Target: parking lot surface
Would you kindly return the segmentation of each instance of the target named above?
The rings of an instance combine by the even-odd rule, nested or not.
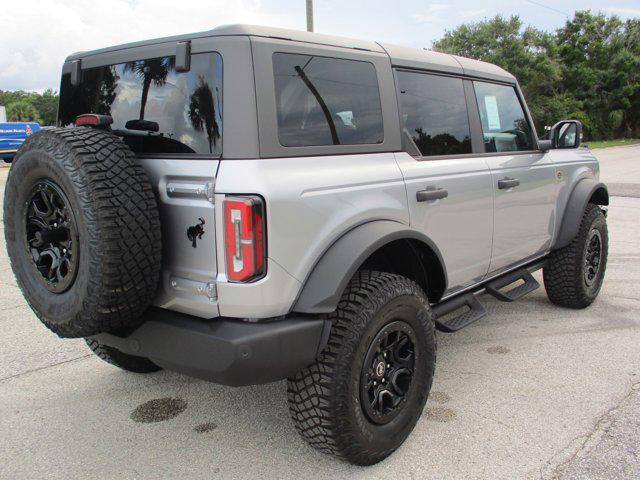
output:
[[[439,334],[438,361],[433,389],[423,416],[405,445],[387,460],[370,468],[355,467],[312,450],[296,435],[287,412],[285,382],[236,389],[219,386],[165,371],[145,376],[120,371],[91,355],[82,340],[61,340],[43,327],[27,306],[11,272],[2,237],[0,252],[0,455],[0,479],[49,478],[362,478],[613,479],[640,478],[640,191],[640,146],[598,150],[603,181],[611,183],[612,198],[609,213],[610,249],[605,284],[597,301],[586,311],[574,311],[551,306],[542,288],[511,305],[483,297],[490,315],[456,334]],[[8,171],[0,168],[0,191],[2,195]]]

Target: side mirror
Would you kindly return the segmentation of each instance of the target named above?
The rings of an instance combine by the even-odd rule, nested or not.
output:
[[[580,146],[582,138],[582,123],[577,120],[564,120],[557,123],[551,128],[549,137],[552,144],[552,148],[562,149],[571,148],[577,148]]]

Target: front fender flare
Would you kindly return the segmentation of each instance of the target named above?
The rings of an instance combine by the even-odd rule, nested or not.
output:
[[[349,231],[341,237],[327,250],[316,264],[307,279],[293,308],[293,312],[318,314],[334,312],[342,294],[351,278],[370,255],[383,246],[395,240],[408,239],[413,239],[421,241],[428,245],[436,255],[443,269],[445,288],[447,284],[446,270],[440,251],[428,237],[397,222],[385,220],[380,220],[363,224]]]
[[[583,215],[590,200],[598,190],[602,190],[605,194],[600,196],[597,203],[603,205],[609,205],[609,197],[607,188],[605,184],[590,178],[582,178],[575,186],[569,197],[560,226],[559,231],[553,246],[554,249],[559,249],[569,244],[577,234]]]

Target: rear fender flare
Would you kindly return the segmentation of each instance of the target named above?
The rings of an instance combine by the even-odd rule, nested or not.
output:
[[[405,225],[394,221],[381,220],[367,223],[354,228],[341,237],[327,250],[316,264],[307,279],[293,308],[294,312],[315,314],[333,312],[336,308],[341,296],[349,281],[366,260],[378,249],[395,240],[410,239],[422,241],[430,247],[436,255],[444,273],[445,289],[447,282],[446,269],[440,252],[431,239],[419,232],[411,229]]]

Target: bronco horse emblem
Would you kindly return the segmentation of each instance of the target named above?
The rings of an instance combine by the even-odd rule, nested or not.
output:
[[[187,230],[187,236],[192,243],[192,248],[197,248],[197,239],[201,239],[205,232],[203,227],[205,224],[205,220],[200,217],[199,219],[200,223],[190,227]]]

